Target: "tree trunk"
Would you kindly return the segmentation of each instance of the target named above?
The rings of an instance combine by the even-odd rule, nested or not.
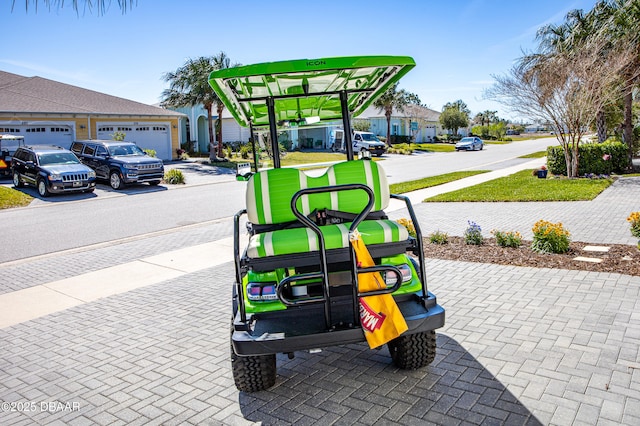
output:
[[[208,122],[209,144],[209,157],[210,161],[215,161],[215,145],[213,128],[212,111],[212,104],[207,104],[209,105],[205,105],[208,115]]]
[[[224,107],[222,104],[218,104],[217,109],[219,126],[217,126],[218,133],[217,134],[218,145],[217,150],[217,155],[220,159],[224,157],[223,151],[222,134],[222,114]]]
[[[633,100],[632,91],[628,89],[628,92],[624,94],[624,111],[623,134],[623,142],[627,145],[628,149],[628,166],[626,167],[631,167],[633,155],[633,124],[632,120],[633,116]]]
[[[603,142],[607,139],[606,116],[604,111],[602,109],[598,111],[596,118],[596,123],[598,140],[601,144]]]
[[[572,153],[571,164],[572,168],[571,169],[571,173],[570,177],[574,177],[572,178],[578,177],[578,163],[579,157],[578,152],[578,144],[576,143]]]
[[[387,141],[386,141],[388,146],[391,146],[391,111],[387,110],[385,111],[385,115],[387,122]]]

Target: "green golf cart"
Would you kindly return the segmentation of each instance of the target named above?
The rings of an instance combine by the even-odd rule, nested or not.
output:
[[[234,381],[239,390],[249,392],[264,390],[274,385],[276,380],[276,353],[284,353],[292,357],[295,351],[315,351],[326,347],[366,341],[363,326],[370,318],[363,317],[359,301],[364,297],[391,293],[409,329],[387,343],[394,365],[404,369],[420,368],[432,362],[436,351],[436,329],[444,325],[445,311],[427,289],[421,230],[408,197],[390,194],[385,172],[379,164],[369,159],[354,160],[350,130],[344,132],[347,161],[329,166],[324,174],[314,177],[294,168],[281,168],[278,147],[278,131],[284,128],[341,124],[343,129],[351,129],[350,119],[362,112],[416,64],[411,57],[370,56],[295,60],[260,64],[224,69],[211,73],[209,83],[239,124],[250,127],[252,138],[256,130],[267,132],[273,154],[274,169],[249,171],[246,167],[240,174],[246,181],[246,208],[234,216],[235,281],[232,298],[231,356]],[[411,237],[404,226],[388,218],[384,211],[393,198],[403,201],[415,227],[416,237]],[[364,267],[360,265],[349,240],[351,234],[357,230],[376,265]],[[377,290],[363,291],[358,287],[359,274],[381,273],[386,285]],[[240,233],[246,222],[248,241]]]

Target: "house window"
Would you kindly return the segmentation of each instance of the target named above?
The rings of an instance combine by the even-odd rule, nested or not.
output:
[[[102,132],[113,131],[113,127],[100,127],[99,126],[98,131]]]
[[[392,127],[392,135],[398,135],[399,133],[399,125],[397,124],[393,124]]]
[[[20,133],[20,129],[12,128],[0,128],[0,132],[15,133]]]
[[[166,127],[162,126],[163,127],[154,126],[153,129],[155,131],[166,131]]]
[[[26,132],[30,133],[45,132],[46,130],[46,128],[37,128],[33,127],[35,128],[28,128],[27,127]]]
[[[130,127],[118,127],[118,131],[121,132],[133,131],[132,130],[132,128]]]
[[[49,129],[51,130],[49,131],[54,132],[68,132],[68,129],[65,128],[53,127]]]
[[[149,131],[149,127],[138,127],[137,126],[136,131]]]

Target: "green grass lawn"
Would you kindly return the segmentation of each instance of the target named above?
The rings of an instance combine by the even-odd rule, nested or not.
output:
[[[282,166],[289,166],[303,164],[317,163],[341,161],[345,161],[347,157],[344,153],[314,152],[309,152],[295,151],[293,152],[288,152],[280,161]]]
[[[21,207],[29,205],[34,198],[30,196],[12,188],[0,187],[0,209],[4,209],[17,207]]]
[[[532,153],[524,155],[523,155],[517,158],[541,158],[546,157],[547,153],[547,151],[540,151]]]
[[[409,145],[411,149],[430,152],[451,152],[455,151],[455,144],[441,143],[422,143],[418,144],[412,143]]]
[[[439,185],[471,176],[488,172],[485,169],[480,171],[463,171],[434,176],[412,181],[393,184],[390,185],[390,192],[394,194],[400,194]]]
[[[288,152],[284,157],[281,157],[281,166],[290,166],[304,164],[342,161],[346,160],[346,154],[342,153],[314,152],[307,152],[296,151],[292,152]],[[253,158],[251,154],[250,158],[246,159],[235,156],[227,161],[222,162],[209,163],[214,166],[230,168],[235,168],[237,163],[249,162],[253,165]],[[273,162],[265,155],[260,160],[260,167],[271,167]],[[379,159],[374,158],[374,162]]]
[[[425,202],[499,202],[503,201],[510,202],[533,201],[572,201],[591,200],[612,184],[613,179],[575,179],[557,178],[539,179],[532,175],[532,170],[523,170],[515,174],[463,189],[443,194],[426,199]]]

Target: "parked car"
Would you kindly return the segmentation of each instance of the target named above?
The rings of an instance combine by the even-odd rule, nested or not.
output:
[[[71,150],[77,155],[83,163],[95,170],[98,179],[107,180],[113,189],[122,189],[127,184],[142,183],[146,182],[152,185],[158,185],[164,177],[164,166],[161,160],[148,155],[134,143],[128,142],[98,140],[74,141],[71,146]]]
[[[455,151],[464,150],[483,150],[483,141],[478,137],[463,137],[455,146]]]
[[[40,196],[45,197],[52,193],[59,193],[80,191],[81,192],[91,192],[95,189],[96,181],[96,173],[90,168],[82,164],[76,156],[69,150],[56,146],[22,146],[17,149],[13,156],[12,163],[12,169],[13,183],[15,187],[21,187],[26,184],[35,186]]]

